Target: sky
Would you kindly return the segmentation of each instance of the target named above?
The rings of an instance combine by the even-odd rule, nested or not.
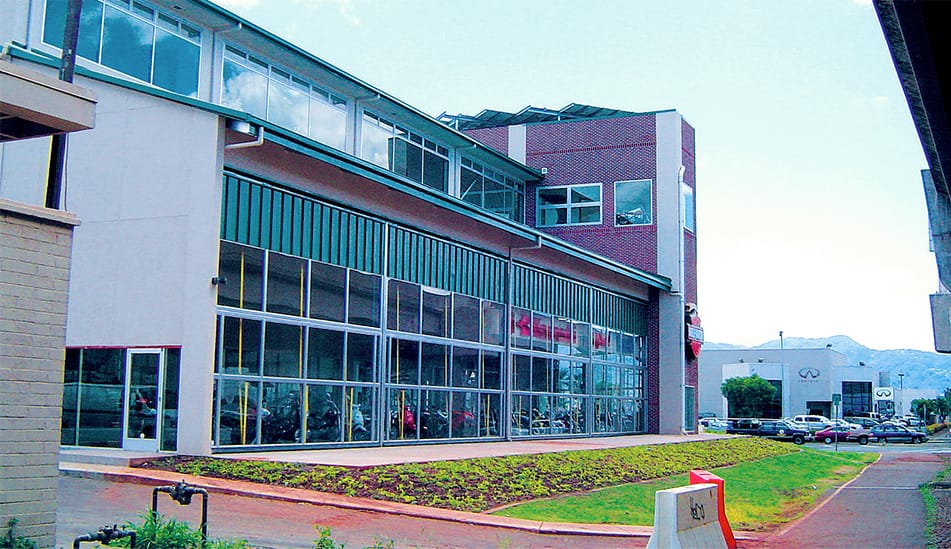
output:
[[[698,307],[707,341],[753,346],[776,338],[846,335],[871,348],[933,350],[929,295],[938,289],[937,269],[929,249],[927,217],[920,171],[928,167],[871,0],[657,0],[579,1],[552,0],[214,0],[226,8],[428,114],[476,114],[485,108],[515,112],[529,105],[557,109],[576,103],[643,112],[676,108],[696,130],[697,166]]]

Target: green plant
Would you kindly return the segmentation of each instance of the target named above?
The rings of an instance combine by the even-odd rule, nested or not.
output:
[[[6,535],[2,538],[0,538],[0,549],[39,549],[36,543],[30,539],[18,536],[14,537],[14,530],[18,520],[15,518],[10,518],[7,524],[8,529]]]
[[[320,537],[313,542],[313,549],[343,549],[346,547],[342,543],[338,545],[331,536],[331,529],[327,527],[322,527],[319,525],[315,525],[315,529],[317,529]],[[378,539],[374,544],[364,549],[392,549],[395,541]]]
[[[438,462],[415,463],[355,468],[213,458],[181,458],[152,462],[149,467],[169,469],[188,474],[256,481],[359,497],[476,512],[484,511],[517,502],[608,487],[687,472],[691,469],[709,469],[798,451],[795,447],[786,443],[756,438],[731,438],[704,441],[544,454],[507,456]]]
[[[192,528],[189,524],[151,511],[147,512],[139,516],[144,520],[141,524],[127,522],[123,528],[134,530],[136,534],[136,549],[200,549],[245,549],[250,547],[246,540],[210,539],[202,546],[202,537],[200,531]],[[123,538],[115,542],[116,546],[129,547],[131,538]]]
[[[756,374],[746,377],[732,377],[721,384],[721,392],[728,402],[729,417],[762,417],[772,402],[776,388],[767,381]]]

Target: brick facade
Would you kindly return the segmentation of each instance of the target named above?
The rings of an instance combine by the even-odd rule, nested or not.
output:
[[[27,206],[0,199],[0,345],[0,432],[3,436],[0,452],[0,535],[4,535],[10,517],[19,520],[15,534],[30,538],[41,547],[53,547],[55,543],[56,497],[60,435],[66,308],[74,217],[66,213]]]

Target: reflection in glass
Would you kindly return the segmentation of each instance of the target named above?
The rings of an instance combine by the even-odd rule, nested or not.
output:
[[[450,321],[450,309],[451,293],[446,291],[424,287],[422,292],[422,334],[444,337],[449,337]]]
[[[257,249],[221,240],[219,254],[219,277],[228,280],[228,284],[220,284],[216,286],[218,293],[218,304],[226,306],[257,310],[261,310],[263,303],[263,280],[264,250]]]
[[[415,341],[399,340],[391,340],[390,375],[390,383],[415,385],[419,384],[419,342]]]
[[[307,405],[306,430],[306,438],[304,442],[310,443],[317,442],[341,442],[343,431],[342,426],[343,388],[339,386],[318,385],[306,385],[304,388]]]
[[[374,358],[376,351],[376,337],[368,334],[347,333],[347,360],[346,377],[348,381],[371,382],[376,381],[375,370],[374,366],[375,362]]]
[[[417,390],[399,389],[391,389],[389,392],[388,405],[389,428],[388,437],[391,440],[417,439],[418,395]]]
[[[262,410],[267,410],[267,414],[262,416],[261,423],[263,444],[269,444],[293,443],[302,441],[301,432],[301,385],[294,383],[263,383],[263,393]]]
[[[152,25],[107,5],[104,13],[103,36],[101,63],[109,67],[144,81],[150,81],[152,57],[153,35],[154,29]]]
[[[381,290],[379,276],[363,273],[356,271],[350,271],[348,319],[350,323],[366,326],[379,327],[380,323]]]
[[[480,317],[480,305],[478,299],[458,294],[454,294],[453,299],[453,338],[462,340],[478,342],[480,337],[480,330],[481,326]]]
[[[344,343],[345,335],[343,331],[310,328],[308,338],[307,378],[313,379],[344,380],[343,371]]]
[[[155,56],[155,65],[153,73],[153,84],[171,91],[192,97],[196,97],[198,92],[198,80],[200,53],[200,47],[194,43],[161,29],[156,29]]]
[[[489,301],[482,301],[482,339],[483,343],[494,345],[504,345],[505,304]]]
[[[175,451],[177,447],[178,403],[180,372],[180,349],[166,349],[165,354],[165,369],[164,390],[162,402],[162,409],[163,413],[162,420],[160,450],[165,451]]]
[[[264,376],[287,377],[303,377],[302,365],[303,343],[303,327],[297,326],[267,322],[265,327]]]
[[[419,409],[419,419],[418,424],[420,439],[441,439],[448,438],[450,429],[449,410],[449,393],[444,391],[422,390],[421,395],[421,401]]]
[[[223,379],[218,381],[218,394],[221,399],[219,406],[219,437],[217,441],[219,445],[238,445],[257,444],[258,422],[259,418],[258,383],[250,381]],[[269,412],[263,411],[264,416]]]
[[[420,285],[396,280],[390,280],[388,286],[387,326],[389,329],[413,333],[419,333],[420,313]]]
[[[241,110],[262,118],[266,118],[267,110],[268,79],[266,74],[262,74],[226,58],[223,67],[223,87],[221,101],[223,105]]]
[[[310,317],[313,318],[341,322],[345,321],[345,312],[347,292],[346,278],[347,273],[345,268],[318,262],[311,262],[311,280]]]
[[[481,387],[487,389],[501,389],[502,353],[489,351],[482,351],[483,358],[482,367],[482,380]]]
[[[427,343],[422,344],[423,353],[421,367],[421,384],[433,386],[447,386],[450,362],[449,356],[450,350],[449,346]]]
[[[268,255],[267,294],[267,311],[272,312],[298,316],[304,316],[307,302],[307,262],[299,258],[272,252]]]
[[[310,103],[310,116],[309,135],[316,140],[341,150],[345,150],[346,140],[346,128],[347,120],[346,103],[338,102],[331,104],[317,97],[312,97]]]
[[[453,352],[452,371],[452,386],[463,388],[467,387],[472,388],[478,387],[479,381],[479,350],[462,347],[455,347]]]
[[[285,84],[272,79],[268,93],[268,120],[298,133],[306,134],[308,128],[309,90],[307,86],[295,86],[291,84]]]
[[[260,374],[261,329],[262,325],[261,321],[240,318],[224,317],[222,356],[222,362],[223,368],[220,373],[246,375],[256,375]]]

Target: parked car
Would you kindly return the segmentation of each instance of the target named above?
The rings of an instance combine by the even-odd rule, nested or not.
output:
[[[707,417],[699,420],[699,424],[707,429],[718,430],[725,430],[727,427],[727,422],[718,418],[714,417]]]
[[[845,420],[851,423],[859,425],[864,428],[869,429],[874,426],[880,423],[878,420],[868,417],[859,417],[846,417]]]
[[[777,440],[791,441],[798,445],[800,445],[813,437],[808,430],[782,420],[776,421],[763,421],[755,436],[761,436]]]
[[[880,443],[893,442],[910,442],[915,444],[925,442],[928,438],[925,433],[912,430],[902,425],[893,423],[884,423],[874,427],[870,431],[870,438]]]
[[[759,419],[751,418],[742,418],[740,419],[735,419],[727,426],[726,431],[727,434],[744,434],[753,435],[760,427],[762,423]]]
[[[782,420],[761,420],[753,418],[736,419],[726,430],[726,434],[741,434],[764,437],[780,440],[791,441],[797,444],[802,444],[811,438],[811,433],[807,430]]]
[[[807,414],[793,416],[794,421],[807,425],[810,432],[814,433],[819,430],[832,425],[832,421],[825,417],[826,416]]]
[[[835,425],[830,427],[816,432],[814,436],[816,441],[820,441],[826,444],[831,444],[837,440],[841,442],[846,441],[855,441],[862,445],[866,445],[869,440],[870,431],[861,427],[856,429],[843,425]]]
[[[857,430],[862,428],[862,425],[843,419],[838,418],[830,420],[833,427],[834,426],[843,426],[849,429],[853,429]]]

